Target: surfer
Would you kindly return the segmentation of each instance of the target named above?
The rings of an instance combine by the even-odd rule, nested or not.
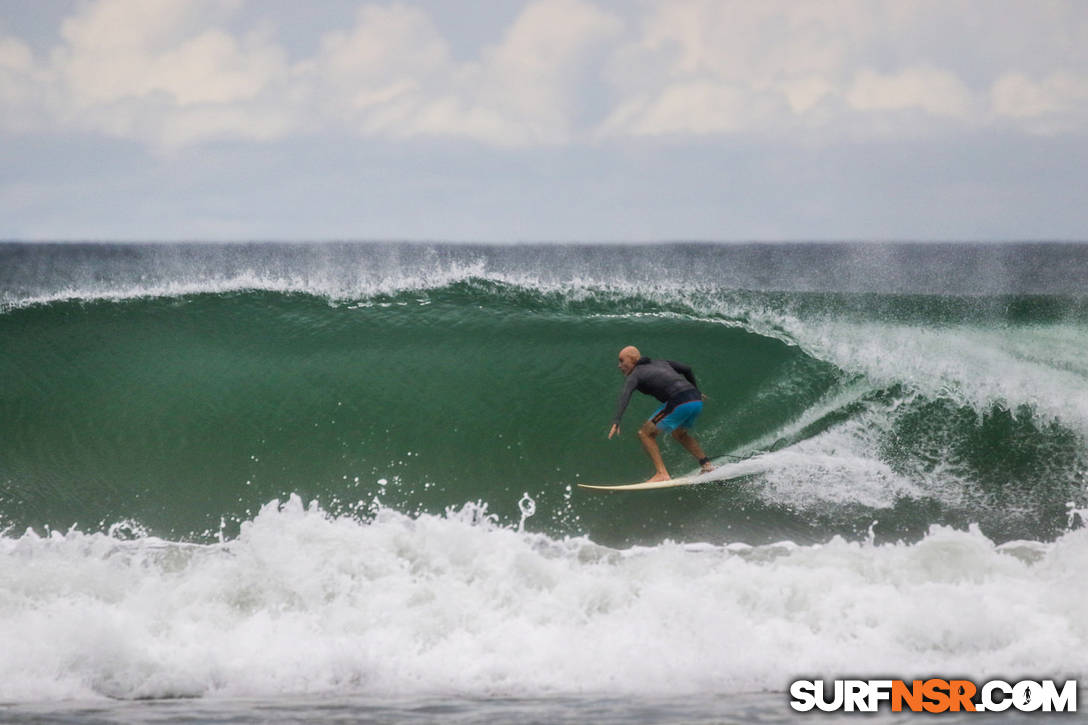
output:
[[[634,390],[653,396],[663,403],[639,429],[638,435],[657,472],[648,481],[665,481],[671,479],[662,459],[656,438],[659,433],[670,433],[698,461],[703,472],[714,470],[695,437],[687,433],[702,411],[704,396],[698,390],[691,366],[673,361],[643,357],[635,346],[626,346],[619,352],[618,367],[627,380],[618,400],[617,409],[608,435],[609,439],[620,433],[620,422]]]

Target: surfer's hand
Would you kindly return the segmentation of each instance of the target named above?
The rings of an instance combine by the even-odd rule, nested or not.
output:
[[[608,435],[608,439],[610,439],[615,435],[619,435],[620,429],[617,424],[613,424],[610,430]]]

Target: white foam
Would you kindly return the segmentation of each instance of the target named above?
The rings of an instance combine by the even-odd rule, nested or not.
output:
[[[1088,433],[1088,369],[1085,365],[1083,351],[1088,348],[1088,329],[1067,323],[1001,328],[956,326],[930,327],[843,319],[798,320],[780,316],[775,322],[786,327],[802,349],[848,372],[863,374],[874,386],[904,384],[933,398],[946,397],[982,412],[996,405],[1013,408],[1025,405],[1047,418],[1059,420],[1083,433]]]
[[[0,538],[0,702],[26,702],[88,697],[239,696],[315,693],[518,695],[577,693],[726,693],[783,689],[794,676],[955,674],[982,677],[1088,672],[1088,627],[1082,612],[1088,597],[1088,531],[1070,532],[1054,543],[996,547],[981,534],[936,527],[919,544],[878,546],[834,540],[822,546],[727,547],[668,544],[617,552],[583,539],[556,540],[498,525],[477,505],[442,516],[409,517],[384,509],[371,523],[332,517],[295,499],[265,506],[233,542],[210,546],[184,546],[148,539],[123,542],[98,533]]]

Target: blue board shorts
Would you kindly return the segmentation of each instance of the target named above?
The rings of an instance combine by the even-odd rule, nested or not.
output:
[[[668,433],[678,429],[687,429],[692,427],[702,411],[703,405],[702,400],[693,400],[676,406],[665,416],[667,403],[659,407],[650,418],[649,421],[655,424],[659,432]]]

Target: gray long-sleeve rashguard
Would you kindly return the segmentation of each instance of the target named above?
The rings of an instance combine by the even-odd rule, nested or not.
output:
[[[674,398],[698,399],[699,393],[691,366],[681,363],[668,360],[641,357],[626,379],[624,387],[619,397],[613,423],[618,425],[635,390],[652,396],[663,403],[667,403]]]

